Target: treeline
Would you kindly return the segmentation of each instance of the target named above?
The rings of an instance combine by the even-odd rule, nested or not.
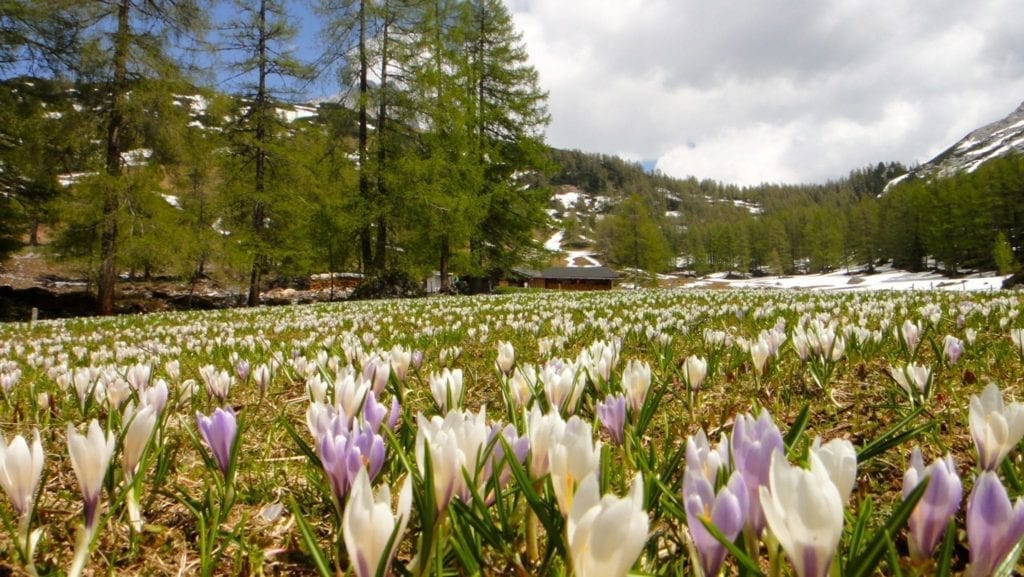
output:
[[[698,272],[725,271],[786,273],[822,272],[849,267],[873,268],[885,262],[907,270],[938,269],[953,275],[968,270],[997,270],[1003,273],[1014,272],[1022,254],[1024,227],[1024,158],[1016,154],[991,160],[974,172],[924,180],[911,176],[885,189],[885,183],[906,172],[902,166],[881,164],[853,171],[848,178],[820,186],[781,187],[767,186],[744,190],[739,196],[745,204],[711,203],[703,213],[682,214],[674,224],[680,232],[675,249],[689,257],[688,266]]]
[[[549,167],[542,135],[548,120],[544,95],[508,12],[501,0],[320,0],[316,6],[321,29],[301,32],[319,35],[323,52],[305,63],[294,52],[294,4],[276,0],[205,2],[194,0],[86,3],[67,0],[14,0],[0,6],[0,252],[49,234],[56,258],[78,262],[95,280],[102,312],[113,311],[114,287],[120,275],[170,274],[187,278],[214,273],[248,281],[252,305],[269,277],[355,269],[371,275],[398,272],[419,276],[456,268],[461,274],[495,275],[541,254],[533,233],[543,222],[548,193],[527,179]],[[322,103],[312,115],[289,104],[300,86],[332,77],[342,103]],[[211,34],[209,24],[218,9],[232,15]],[[231,77],[227,93],[202,85]]]
[[[571,151],[552,152],[561,170],[550,179],[553,184],[573,184],[588,192],[612,198],[606,217],[594,222],[597,246],[613,265],[663,272],[678,266],[702,274],[718,271],[785,274],[829,271],[849,267],[872,269],[885,262],[909,270],[936,268],[953,275],[968,270],[997,270],[1006,274],[1015,271],[1024,247],[1024,158],[1016,154],[991,160],[975,171],[926,180],[909,176],[887,188],[888,184],[909,171],[899,163],[880,163],[851,171],[846,177],[818,185],[764,185],[753,187],[739,187],[709,180],[671,178],[615,157]]]

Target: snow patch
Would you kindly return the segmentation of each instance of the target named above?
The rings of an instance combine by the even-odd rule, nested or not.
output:
[[[545,249],[553,252],[557,252],[561,250],[561,243],[563,239],[564,235],[564,231],[558,229],[544,244]]]
[[[558,201],[568,210],[572,209],[580,199],[580,193],[576,191],[571,191],[569,192],[555,194],[552,198]]]

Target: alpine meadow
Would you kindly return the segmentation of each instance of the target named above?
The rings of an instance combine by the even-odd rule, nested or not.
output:
[[[191,575],[678,577],[998,576],[1024,574],[1024,305],[1018,290],[1024,246],[1024,106],[969,132],[926,163],[895,158],[885,139],[821,117],[830,150],[792,124],[722,129],[735,176],[781,168],[792,149],[813,175],[868,140],[882,160],[853,159],[831,179],[753,184],[676,173],[672,157],[704,168],[721,149],[714,137],[672,136],[685,144],[657,158],[610,151],[602,138],[564,147],[563,117],[615,128],[623,143],[663,138],[686,106],[698,127],[702,89],[738,118],[751,108],[719,85],[763,87],[757,96],[781,116],[787,93],[841,108],[828,83],[801,70],[818,59],[884,95],[882,85],[855,70],[857,50],[843,18],[804,20],[778,5],[779,19],[738,15],[725,27],[716,6],[641,0],[629,3],[511,0],[0,0],[0,576]],[[632,77],[608,77],[566,109],[565,86],[589,86],[605,64],[637,71]],[[916,132],[909,120],[932,118],[892,105],[891,140]],[[778,53],[786,55],[781,84],[734,72],[769,68]],[[629,35],[677,24],[665,15],[693,20],[691,34]],[[622,90],[645,93],[613,114],[595,112]],[[906,43],[929,28],[900,15]],[[817,52],[801,44],[824,31],[830,43]],[[802,10],[820,16],[838,8],[810,2]],[[748,147],[729,138],[772,133]],[[976,74],[1011,70],[1013,57]],[[574,5],[572,28],[555,18]],[[757,50],[733,40],[756,35]],[[962,32],[975,23],[952,13]]]

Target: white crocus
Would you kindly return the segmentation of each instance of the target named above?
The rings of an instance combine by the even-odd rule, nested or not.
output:
[[[685,359],[683,376],[686,384],[690,390],[699,390],[706,376],[707,370],[707,361],[703,358],[695,355],[691,355]]]
[[[843,501],[839,490],[833,483],[824,464],[813,452],[809,455],[810,471],[789,464],[782,453],[773,453],[770,469],[769,485],[759,487],[761,503],[768,527],[781,545],[794,566],[798,577],[823,577],[827,575],[842,533],[843,523]]]
[[[44,463],[44,456],[38,430],[34,430],[34,436],[31,448],[24,437],[20,435],[14,437],[9,445],[0,433],[0,484],[10,499],[15,509],[20,515],[25,516],[30,512],[41,477]]]
[[[104,434],[97,420],[93,419],[89,425],[87,435],[79,434],[71,423],[67,423],[67,443],[72,465],[78,479],[85,504],[85,525],[87,530],[93,530],[96,519],[96,511],[104,479],[116,446],[116,437],[110,432]]]
[[[568,516],[566,530],[574,573],[577,577],[620,577],[627,574],[641,552],[648,536],[649,520],[644,505],[643,479],[641,475],[636,476],[627,497],[621,498],[611,495],[600,496],[597,474],[592,472],[582,481]]]
[[[1007,455],[1024,437],[1024,404],[1017,401],[1004,406],[1002,394],[997,385],[989,383],[980,395],[972,395],[970,400],[969,419],[971,434],[978,452],[979,467],[983,470],[996,470]]]
[[[516,408],[524,408],[533,396],[533,388],[538,379],[536,368],[532,365],[520,365],[514,369],[508,384],[511,400]]]
[[[543,384],[544,390],[550,406],[565,414],[573,414],[583,392],[583,387],[577,381],[577,371],[575,367],[559,359],[554,359],[544,364],[540,372],[540,379]]]
[[[526,424],[530,450],[529,472],[531,478],[537,480],[548,474],[550,470],[549,459],[549,449],[555,441],[563,436],[566,425],[558,411],[552,410],[545,414],[535,405],[526,416]]]
[[[390,488],[385,483],[374,496],[365,466],[359,467],[342,520],[343,540],[357,577],[372,577],[378,574],[379,569],[383,564],[383,574],[387,574],[409,519],[412,502],[412,478],[407,476],[398,497],[397,510],[392,512]]]
[[[589,475],[599,471],[600,463],[601,444],[594,442],[590,424],[574,416],[568,420],[560,438],[551,439],[551,444],[548,449],[551,480],[560,510],[566,516],[570,511],[578,483]]]
[[[437,406],[443,413],[452,410],[461,409],[464,397],[463,378],[463,371],[457,368],[452,370],[446,367],[439,373],[431,374],[429,378],[430,390]]]
[[[625,393],[630,409],[634,414],[639,412],[643,406],[651,381],[651,368],[648,363],[639,361],[633,359],[628,361],[622,375],[622,388]]]
[[[466,411],[450,411],[443,419],[438,416],[428,419],[421,414],[418,415],[418,428],[416,444],[416,458],[421,474],[426,473],[426,458],[428,454],[431,460],[436,500],[438,510],[444,509],[455,495],[467,500],[471,494],[466,478],[476,482],[480,464],[488,457],[487,445],[490,435],[490,427],[486,424],[486,411],[482,408],[477,414]]]
[[[130,482],[136,471],[143,452],[148,443],[156,424],[158,415],[155,407],[151,405],[145,405],[136,412],[133,402],[129,402],[124,411],[123,421],[127,426],[123,442],[123,467],[126,477]]]
[[[844,503],[848,502],[853,489],[856,485],[857,463],[857,456],[855,448],[849,440],[841,439],[833,439],[822,445],[820,437],[815,437],[810,451],[817,456],[825,467],[833,483],[839,491]]]
[[[932,376],[930,367],[910,363],[901,369],[892,368],[891,373],[893,378],[906,393],[911,401],[919,399],[924,399],[929,391],[929,385]]]
[[[506,376],[511,374],[515,363],[515,352],[512,344],[506,341],[498,341],[497,348],[498,353],[497,358],[497,365],[500,371]]]
[[[767,364],[767,360],[771,353],[771,349],[769,343],[760,338],[755,342],[751,343],[749,348],[755,374],[759,376],[763,374]]]

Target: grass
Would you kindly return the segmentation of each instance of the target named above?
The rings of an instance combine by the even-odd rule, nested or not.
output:
[[[221,557],[214,574],[317,574],[313,554],[287,504],[297,502],[317,544],[334,566],[348,567],[324,473],[305,455],[286,423],[314,450],[315,443],[306,427],[307,375],[351,362],[361,369],[361,359],[399,347],[423,353],[423,365],[402,382],[392,379],[386,401],[401,388],[403,420],[378,483],[389,483],[394,493],[407,472],[395,452],[412,456],[417,412],[436,413],[426,382],[444,365],[464,369],[468,409],[486,406],[490,421],[507,421],[499,375],[494,366],[498,340],[514,344],[517,365],[540,365],[555,357],[574,360],[595,341],[621,341],[612,389],[627,359],[642,359],[653,367],[652,391],[666,385],[649,425],[629,452],[611,445],[609,436],[594,423],[594,436],[606,444],[604,489],[623,496],[636,471],[671,473],[659,480],[668,491],[649,504],[652,531],[637,567],[652,574],[693,574],[684,546],[685,521],[678,512],[682,468],[668,468],[672,455],[701,427],[712,440],[731,431],[736,415],[767,408],[785,436],[808,404],[808,423],[789,454],[799,461],[815,436],[847,439],[860,449],[887,433],[918,432],[858,464],[857,484],[847,511],[849,518],[870,498],[874,508],[868,527],[879,528],[900,500],[902,477],[911,448],[919,443],[927,461],[951,452],[968,492],[976,463],[966,417],[969,397],[991,381],[1001,385],[1006,396],[1020,395],[1022,361],[1008,335],[1011,327],[1019,326],[1020,297],[1012,293],[872,293],[848,295],[788,292],[691,291],[640,291],[576,294],[521,291],[501,296],[347,303],[0,325],[0,373],[20,372],[20,379],[1,397],[0,428],[6,440],[38,426],[47,458],[32,527],[43,529],[35,560],[39,574],[62,574],[71,562],[82,502],[66,448],[65,423],[82,426],[92,418],[117,431],[120,411],[99,398],[83,411],[73,385],[61,387],[62,377],[77,367],[99,367],[109,390],[136,363],[152,366],[152,380],[164,379],[172,390],[161,433],[141,482],[141,503],[146,526],[133,534],[123,506],[114,504],[123,484],[117,453],[101,499],[107,516],[88,567],[116,575],[170,575],[199,573],[198,526],[184,499],[199,499],[216,481],[193,437],[196,411],[207,414],[219,405],[202,391],[198,367],[209,364],[232,373],[238,360],[277,366],[264,396],[252,382],[235,378],[227,400],[243,422],[234,505],[220,527]],[[446,574],[468,573],[472,555],[485,575],[520,570],[558,574],[568,571],[560,536],[542,536],[542,546],[554,543],[550,561],[527,558],[526,499],[514,483],[501,493],[514,518],[502,521],[496,507],[448,513],[449,542],[440,546],[437,562]],[[825,389],[816,384],[792,345],[793,328],[815,319],[833,325],[840,335],[852,326],[878,332],[879,342],[847,348]],[[889,369],[909,361],[895,334],[907,319],[925,327],[916,362],[933,367],[936,392],[902,430],[890,429],[913,410],[904,392],[889,377]],[[692,407],[680,379],[680,364],[689,354],[719,359]],[[773,329],[788,337],[759,376],[744,344]],[[400,544],[395,571],[411,572],[425,526],[416,514]],[[968,328],[977,334],[955,366],[943,365],[938,344],[947,333],[965,340]],[[911,563],[902,534],[894,539],[897,563],[904,572],[928,574],[935,566]],[[587,387],[578,414],[590,421],[604,385],[581,376]],[[0,573],[19,569],[10,534],[0,535]],[[964,569],[967,560],[963,507],[952,562],[954,573]],[[184,399],[183,382],[199,381],[200,391]],[[725,333],[725,344],[710,344],[704,331]],[[1011,468],[1024,475],[1019,449],[1011,454]],[[850,518],[839,555],[849,559]],[[501,548],[487,541],[492,529],[507,538]],[[169,360],[180,363],[179,376],[166,369]],[[889,560],[875,572],[894,574]],[[13,510],[5,500],[0,506],[13,519]],[[737,563],[728,561],[727,572],[739,572]],[[541,485],[540,499],[551,497]]]

